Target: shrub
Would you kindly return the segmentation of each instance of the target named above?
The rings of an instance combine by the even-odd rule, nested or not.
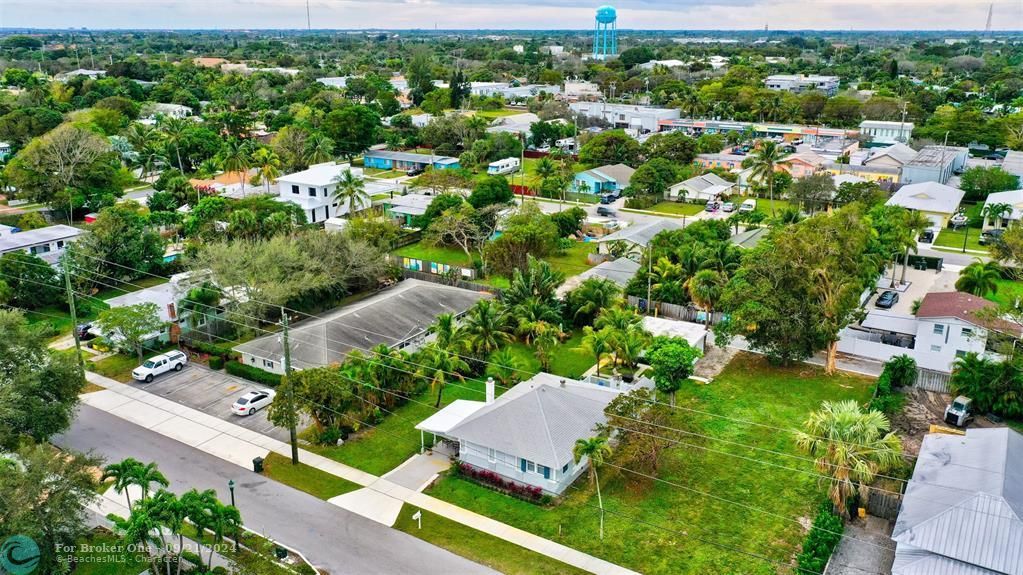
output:
[[[455,475],[526,501],[543,505],[549,504],[553,499],[548,495],[544,494],[541,488],[522,484],[506,479],[493,471],[479,468],[463,462],[456,462],[453,469]]]
[[[223,358],[232,357],[234,354],[233,350],[229,347],[209,342],[205,342],[191,339],[185,343],[185,346],[197,352],[207,354],[211,356],[219,356]]]
[[[634,209],[647,209],[652,207],[661,201],[660,197],[653,195],[643,195],[627,198],[624,205],[625,208]]]
[[[209,368],[213,370],[220,370],[224,368],[225,361],[223,357],[219,356],[210,356],[208,362]]]
[[[232,360],[226,362],[225,367],[228,374],[243,378],[258,383],[270,386],[276,386],[280,384],[281,380],[281,375],[270,373],[254,367],[246,365],[236,361]]]
[[[889,374],[890,382],[893,389],[911,386],[915,383],[917,375],[917,368],[915,360],[911,357],[907,355],[901,355],[891,358],[884,366],[883,373]]]
[[[797,557],[798,571],[803,572],[822,573],[836,546],[841,539],[844,526],[841,518],[832,511],[833,507],[830,501],[824,501],[820,506],[809,533],[804,541],[801,553]]]

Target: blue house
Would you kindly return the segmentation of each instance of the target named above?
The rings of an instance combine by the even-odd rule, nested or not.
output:
[[[460,167],[458,159],[452,157],[385,150],[371,150],[364,153],[364,167],[387,170],[399,170],[424,169],[431,166],[435,169],[456,169]]]
[[[603,166],[577,173],[574,178],[572,186],[575,192],[584,191],[588,193],[601,194],[623,190],[628,187],[635,170],[624,164],[617,164]]]

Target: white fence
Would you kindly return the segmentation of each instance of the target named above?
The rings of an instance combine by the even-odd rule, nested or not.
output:
[[[847,328],[841,332],[838,344],[838,351],[846,354],[878,360],[884,362],[898,355],[912,355],[913,349],[886,344],[879,341],[882,337],[878,334]]]

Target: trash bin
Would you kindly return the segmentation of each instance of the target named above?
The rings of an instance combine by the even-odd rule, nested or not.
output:
[[[253,466],[253,471],[257,473],[263,473],[264,469],[264,459],[261,457],[257,457],[252,460]]]

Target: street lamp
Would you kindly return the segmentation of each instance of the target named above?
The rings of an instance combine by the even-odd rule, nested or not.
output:
[[[231,507],[237,508],[235,504],[235,497],[234,492],[235,486],[235,482],[232,478],[228,483],[228,487],[230,492],[231,502]],[[239,535],[236,528],[234,540],[235,546],[234,550],[237,552],[239,543],[238,544]]]

